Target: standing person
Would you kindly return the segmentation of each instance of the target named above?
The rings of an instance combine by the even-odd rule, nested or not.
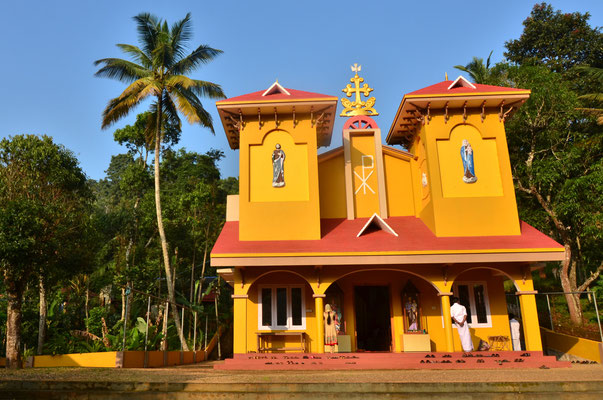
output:
[[[473,351],[473,345],[468,325],[466,321],[467,319],[467,312],[465,307],[459,303],[459,297],[453,297],[452,300],[453,305],[452,305],[450,310],[451,316],[459,334],[462,346],[464,352],[469,352]]]
[[[509,315],[510,330],[512,342],[513,350],[516,351],[521,351],[520,334],[520,322],[515,319],[515,315],[511,312]]]
[[[324,343],[326,348],[328,346],[331,353],[338,351],[337,345],[338,345],[337,339],[336,320],[336,315],[329,304],[326,304],[324,314],[323,312],[325,329],[324,338]]]

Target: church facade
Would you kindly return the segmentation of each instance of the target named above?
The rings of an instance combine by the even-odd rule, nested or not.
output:
[[[492,337],[511,337],[507,309],[507,294],[511,289],[520,307],[524,351],[542,351],[531,271],[547,261],[563,260],[564,247],[519,219],[503,122],[531,95],[528,90],[473,84],[460,77],[454,81],[447,80],[404,95],[388,132],[382,132],[375,120],[375,101],[355,65],[340,115],[347,118],[342,134],[343,146],[318,155],[319,148],[330,144],[339,98],[286,88],[276,82],[266,90],[219,101],[217,107],[231,148],[240,150],[240,195],[228,197],[227,220],[211,254],[211,263],[234,290],[234,353],[289,352],[425,351],[450,352],[463,350],[450,318],[450,298],[455,295],[466,308],[474,347]]]

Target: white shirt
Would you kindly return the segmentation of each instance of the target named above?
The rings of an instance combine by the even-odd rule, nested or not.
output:
[[[466,308],[462,305],[458,303],[456,303],[451,306],[450,313],[451,311],[451,316],[457,321],[461,322],[467,314]]]

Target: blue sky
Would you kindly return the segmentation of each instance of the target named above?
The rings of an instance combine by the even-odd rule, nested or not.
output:
[[[150,12],[173,23],[191,11],[194,29],[193,45],[208,44],[225,52],[214,61],[195,72],[192,77],[221,84],[227,96],[231,97],[268,88],[277,79],[285,87],[339,96],[352,75],[350,65],[357,62],[362,65],[361,75],[372,88],[380,116],[374,117],[382,130],[388,130],[403,94],[443,80],[446,71],[453,80],[461,73],[452,66],[469,62],[473,56],[486,58],[493,49],[493,62],[503,59],[504,42],[519,37],[522,31],[522,21],[528,16],[535,1],[511,0],[503,2],[479,1],[450,2],[446,1],[301,1],[131,1],[45,0],[3,2],[0,49],[3,61],[0,65],[2,95],[0,99],[0,137],[18,134],[47,134],[74,152],[87,176],[96,179],[102,178],[112,156],[126,150],[113,141],[113,130],[134,121],[136,113],[144,111],[144,106],[106,131],[100,128],[101,113],[109,99],[120,94],[125,87],[123,83],[94,77],[94,60],[107,57],[123,57],[115,43],[137,44],[137,34],[132,17],[141,12]],[[222,149],[227,155],[220,165],[223,176],[238,176],[238,152],[229,148],[213,102],[206,99],[203,106],[213,114],[216,131],[215,137],[206,129],[184,123],[180,146],[202,153],[212,148]],[[603,26],[603,1],[550,1],[556,9],[566,12],[591,12],[590,26]],[[340,146],[343,118],[337,117],[331,147]]]

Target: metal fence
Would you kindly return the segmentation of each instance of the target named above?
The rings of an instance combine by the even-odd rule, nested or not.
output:
[[[600,295],[598,299],[595,291],[582,291],[580,292],[544,292],[535,294],[539,321],[540,326],[556,331],[583,337],[588,336],[590,339],[603,341],[603,332],[600,311],[603,307],[603,300]],[[567,323],[569,320],[569,311],[565,295],[578,295],[582,301],[582,306],[583,320],[586,322],[581,326],[573,326]],[[518,296],[514,294],[507,294],[507,305],[508,311],[513,313],[518,316],[521,316]]]

